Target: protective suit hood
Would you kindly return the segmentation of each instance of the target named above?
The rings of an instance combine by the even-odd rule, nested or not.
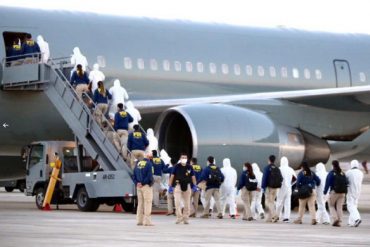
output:
[[[288,157],[283,156],[280,161],[280,166],[281,168],[285,168],[289,166],[289,162],[287,158]]]
[[[93,70],[95,71],[99,71],[99,66],[96,62],[93,66]]]
[[[324,164],[320,162],[320,164],[319,162],[316,166],[316,173],[323,173],[327,172]]]
[[[261,172],[259,167],[257,163],[253,163],[252,166],[254,174],[255,173],[260,173]]]
[[[116,79],[114,82],[114,87],[121,87],[120,82],[120,80]]]
[[[148,128],[147,131],[147,137],[151,137],[154,136],[154,132],[152,128]]]
[[[356,160],[352,160],[350,164],[351,165],[351,169],[355,168],[359,168],[359,162]]]
[[[38,44],[43,43],[45,42],[42,36],[40,35],[38,35],[37,38],[37,42]]]
[[[74,55],[81,55],[81,53],[79,47],[75,47],[73,50]]]
[[[230,168],[231,166],[231,162],[229,158],[225,158],[223,161],[223,167],[226,168]]]

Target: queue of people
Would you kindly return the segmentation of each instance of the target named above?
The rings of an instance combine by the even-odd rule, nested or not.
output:
[[[27,33],[24,37],[17,37],[14,39],[11,47],[9,47],[7,57],[8,55],[7,61],[9,66],[14,66],[23,64],[27,64],[41,62],[45,63],[49,60],[50,56],[49,44],[45,41],[41,35],[37,35],[37,42],[33,40],[32,35]]]
[[[357,209],[358,199],[360,195],[363,173],[359,169],[359,162],[355,160],[351,162],[351,169],[345,173],[340,168],[338,161],[332,161],[333,170],[327,173],[322,163],[317,164],[315,172],[311,170],[307,162],[302,162],[302,167],[298,174],[289,166],[289,160],[285,157],[281,157],[280,166],[275,164],[275,156],[271,155],[262,175],[257,163],[245,163],[236,187],[236,170],[232,168],[230,159],[226,158],[223,162],[223,169],[216,166],[215,158],[210,155],[207,159],[207,165],[204,169],[199,165],[196,158],[192,158],[189,163],[186,153],[181,154],[180,160],[177,162],[171,158],[171,164],[164,164],[163,160],[154,151],[154,157],[149,153],[151,163],[153,172],[151,185],[153,193],[158,193],[158,189],[153,188],[160,188],[160,174],[170,173],[168,192],[167,196],[168,204],[168,215],[176,214],[176,224],[189,224],[189,218],[196,217],[201,191],[205,190],[205,201],[201,218],[210,218],[210,201],[214,200],[217,210],[216,218],[223,219],[225,212],[225,205],[229,206],[231,220],[236,218],[236,206],[235,195],[240,191],[243,204],[242,220],[249,221],[266,218],[261,203],[261,193],[265,194],[267,211],[266,222],[276,223],[280,220],[286,223],[290,223],[292,186],[295,183],[298,190],[299,204],[298,217],[294,220],[294,224],[302,224],[305,211],[308,205],[312,226],[320,223],[326,225],[331,224],[336,227],[340,227],[343,219],[342,207],[347,193],[347,205],[349,214],[348,226],[358,227],[361,223],[361,217]],[[324,205],[328,199],[331,219]],[[144,158],[139,158],[135,170],[141,165],[140,161]],[[317,201],[318,211],[314,208]],[[150,202],[147,207],[152,207]],[[138,221],[138,226],[143,222]]]

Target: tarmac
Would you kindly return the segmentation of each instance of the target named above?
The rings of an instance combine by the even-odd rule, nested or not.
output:
[[[293,246],[370,246],[370,178],[368,174],[359,205],[363,223],[357,228],[347,226],[348,215],[347,211],[341,228],[324,225],[311,226],[308,213],[306,213],[302,226],[291,223],[266,223],[262,220],[248,222],[242,221],[240,216],[236,219],[231,219],[227,217],[223,219],[203,219],[197,218],[191,219],[189,225],[175,225],[175,217],[161,214],[153,214],[152,219],[155,226],[150,227],[136,226],[136,219],[134,214],[112,212],[112,207],[104,206],[100,207],[98,212],[88,213],[78,211],[77,205],[62,205],[59,210],[46,211],[41,211],[36,208],[33,197],[27,197],[19,192],[8,193],[1,187],[0,192],[0,247],[21,246],[146,246],[179,246]],[[291,219],[295,218],[297,213],[293,211]]]

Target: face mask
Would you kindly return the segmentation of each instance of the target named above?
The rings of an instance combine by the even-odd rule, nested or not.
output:
[[[186,164],[187,160],[188,159],[181,159],[181,164]]]
[[[245,167],[243,167],[243,171],[246,171],[248,169]]]

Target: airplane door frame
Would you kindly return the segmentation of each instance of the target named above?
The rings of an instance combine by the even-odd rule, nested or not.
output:
[[[347,60],[339,59],[334,59],[333,62],[335,73],[336,81],[336,85],[338,88],[341,87],[351,87],[352,85],[352,79],[350,66],[348,61]]]

